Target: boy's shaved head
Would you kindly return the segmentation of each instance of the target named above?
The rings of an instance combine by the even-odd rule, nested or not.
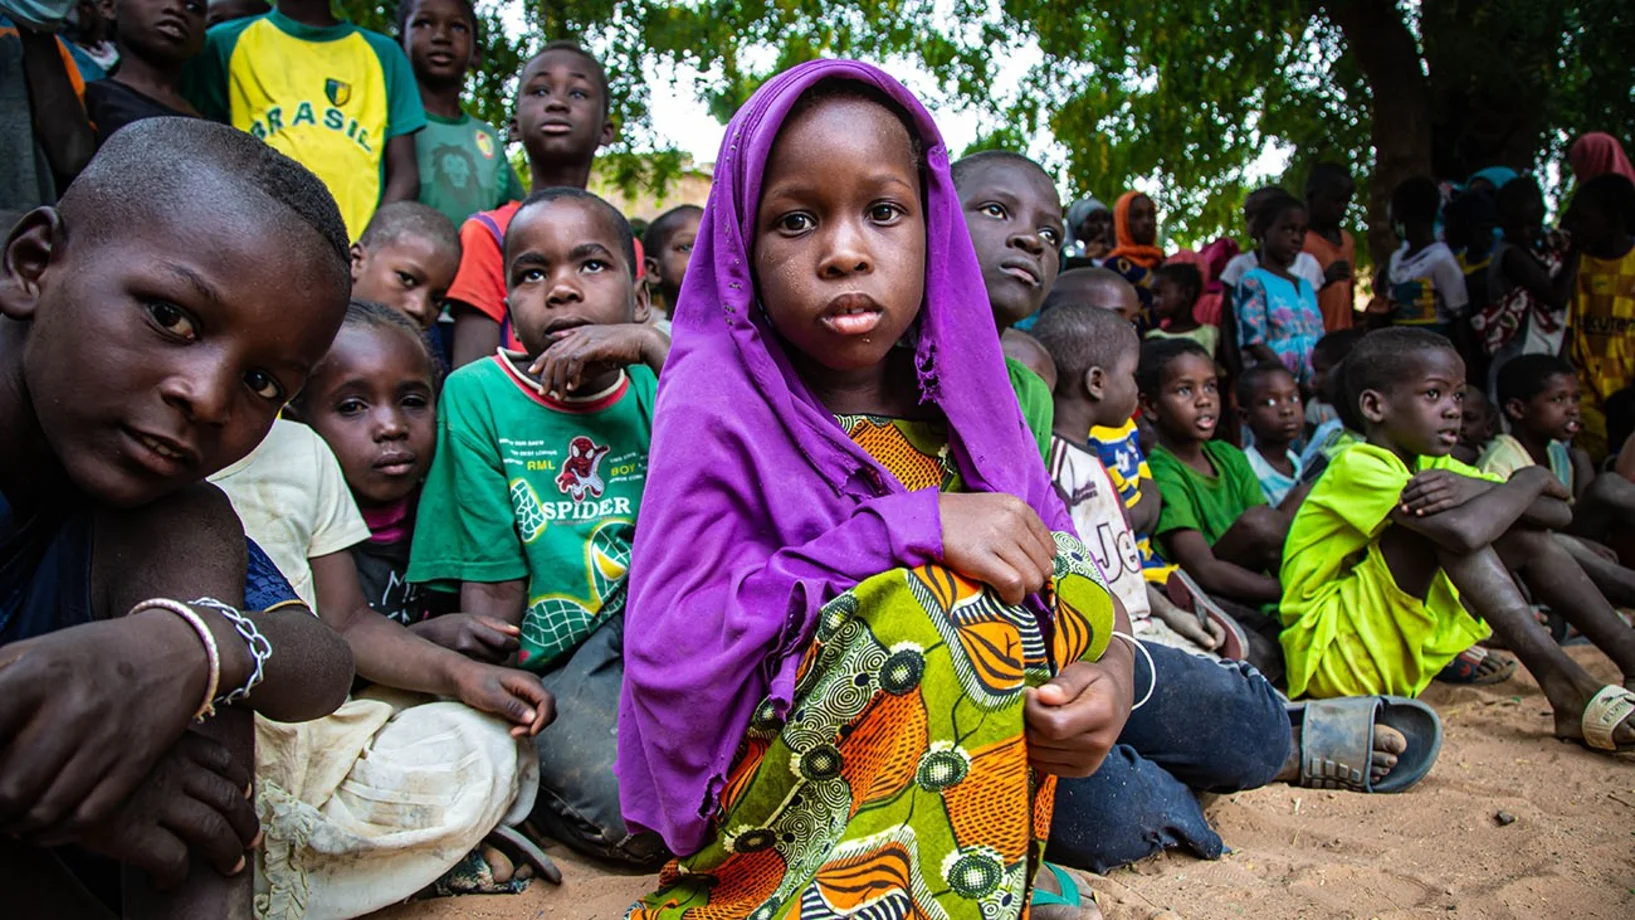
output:
[[[110,137],[60,199],[58,210],[73,231],[101,239],[178,209],[178,202],[202,202],[216,208],[248,205],[295,231],[306,230],[326,257],[327,266],[344,277],[348,269],[348,235],[336,203],[325,185],[309,170],[250,135],[230,127],[196,118],[166,117],[138,120]]]
[[[536,191],[525,199],[512,218],[512,227],[519,223],[517,219],[525,212],[550,203],[566,199],[582,202],[601,213],[618,246],[618,250],[624,257],[628,270],[633,277],[639,277],[642,269],[636,263],[633,231],[628,221],[618,209],[600,197],[583,189],[568,187],[554,187]],[[508,231],[506,241],[505,258],[508,265],[511,257],[510,247],[511,236]]]
[[[439,248],[459,252],[461,247],[458,231],[448,217],[439,210],[418,202],[400,201],[384,205],[377,210],[365,228],[358,241],[365,248],[410,236],[427,240]]]
[[[11,230],[0,266],[0,339],[0,373],[10,379],[0,392],[20,437],[44,443],[68,480],[99,504],[135,508],[190,485],[249,454],[331,344],[343,316],[350,287],[345,226],[326,186],[306,169],[246,133],[194,118],[157,118],[137,122],[113,136],[64,194],[59,208],[36,208]],[[86,386],[86,367],[118,386]]]
[[[1058,380],[1068,385],[1076,385],[1093,366],[1109,369],[1117,366],[1122,357],[1139,349],[1140,343],[1134,326],[1114,312],[1082,303],[1067,303],[1044,312],[1030,332],[1044,347],[1057,367]]]
[[[647,227],[643,236],[643,246],[649,255],[656,255],[666,247],[675,231],[690,217],[701,217],[703,209],[696,205],[684,204],[666,211],[653,220]]]
[[[951,176],[957,189],[962,189],[964,185],[977,170],[991,166],[1003,165],[1027,168],[1045,177],[1047,182],[1052,182],[1051,177],[1037,162],[1022,154],[1004,150],[989,150],[978,152],[962,158],[950,165]]]
[[[1084,267],[1069,270],[1060,274],[1046,298],[1043,309],[1047,312],[1060,305],[1081,304],[1116,313],[1125,310],[1129,301],[1137,296],[1132,285],[1122,276],[1109,269],[1097,267]]]
[[[1362,338],[1343,362],[1346,401],[1355,401],[1364,390],[1390,391],[1395,384],[1409,379],[1418,368],[1426,353],[1454,350],[1450,340],[1427,330],[1410,327],[1393,327],[1369,333]]]

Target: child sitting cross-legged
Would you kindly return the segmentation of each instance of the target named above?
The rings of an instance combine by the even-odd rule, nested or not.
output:
[[[1299,387],[1289,370],[1280,364],[1260,364],[1245,370],[1237,382],[1238,409],[1255,442],[1242,451],[1259,483],[1266,503],[1274,508],[1282,506],[1286,497],[1295,494],[1295,506],[1300,496],[1294,492],[1301,475],[1301,462],[1290,446],[1301,437],[1303,425],[1303,407]]]
[[[1215,363],[1194,341],[1175,339],[1146,342],[1137,373],[1143,411],[1152,417],[1159,443],[1149,460],[1164,500],[1154,535],[1167,558],[1174,560],[1209,593],[1256,606],[1276,601],[1282,592],[1276,574],[1289,517],[1267,504],[1256,475],[1241,450],[1213,437],[1222,406]]]
[[[1554,711],[1555,735],[1608,751],[1635,746],[1635,728],[1626,721],[1635,708],[1635,694],[1615,685],[1601,686],[1545,633],[1514,581],[1518,576],[1535,597],[1568,619],[1619,667],[1628,682],[1635,681],[1635,636],[1549,531],[1571,523],[1567,488],[1544,466],[1525,467],[1503,484],[1447,457],[1458,439],[1464,364],[1448,340],[1425,329],[1389,329],[1366,336],[1344,364],[1346,401],[1354,403],[1367,440],[1338,454],[1295,515],[1282,565],[1283,598],[1280,607],[1290,695],[1320,697],[1358,693],[1418,694],[1443,667],[1468,648],[1495,632],[1536,678]]]
[[[52,208],[33,209],[9,230],[0,264],[0,658],[0,722],[6,726],[0,777],[0,863],[7,877],[6,914],[21,917],[117,916],[119,903],[99,903],[86,889],[119,899],[119,864],[143,871],[126,875],[125,890],[147,904],[165,903],[173,917],[249,916],[258,821],[246,792],[253,775],[250,711],[289,722],[321,717],[342,703],[353,674],[346,644],[308,614],[246,538],[227,500],[199,480],[245,455],[266,434],[288,394],[298,391],[340,322],[347,290],[344,225],[333,200],[316,177],[248,135],[198,119],[157,118],[130,125],[111,138]],[[87,366],[120,384],[86,387]],[[173,889],[156,902],[147,882]]]
[[[257,885],[270,918],[361,915],[407,897],[439,878],[499,824],[521,820],[534,795],[532,736],[552,720],[552,699],[533,674],[471,660],[421,637],[370,606],[352,549],[373,538],[334,454],[313,428],[281,418],[254,452],[210,478],[230,498],[248,533],[266,548],[307,606],[348,642],[360,678],[373,684],[325,719],[295,725],[262,720],[256,723],[256,775],[266,837],[257,859]],[[299,401],[290,407],[292,417],[330,415],[339,388],[373,392],[383,374],[400,377],[391,389],[398,399],[423,397],[425,350],[416,340],[375,340],[353,320],[315,372],[317,404]],[[398,419],[405,440],[376,456],[374,495],[382,499],[414,483],[424,468],[423,456],[407,446],[411,432]],[[404,810],[399,798],[403,789],[414,789],[418,808]]]
[[[444,297],[460,264],[461,247],[459,235],[453,224],[434,208],[417,202],[395,202],[379,208],[351,250],[354,299],[381,304],[397,310],[425,330],[438,320]]]
[[[1132,712],[1112,753],[1092,777],[1062,781],[1058,789],[1049,856],[1073,866],[1101,873],[1170,847],[1182,847],[1204,858],[1219,858],[1225,847],[1203,813],[1197,793],[1235,791],[1278,782],[1326,786],[1333,776],[1313,767],[1326,761],[1348,764],[1346,788],[1362,791],[1399,791],[1413,785],[1430,767],[1436,752],[1427,744],[1407,759],[1408,738],[1388,724],[1404,713],[1369,697],[1336,702],[1331,709],[1287,711],[1275,689],[1251,664],[1240,662],[1221,663],[1199,650],[1214,647],[1195,614],[1179,610],[1141,578],[1140,561],[1122,504],[1095,452],[1082,444],[1080,433],[1092,424],[1128,417],[1137,400],[1134,376],[1140,345],[1132,325],[1110,312],[1082,305],[1061,305],[1044,314],[1033,329],[1063,371],[1055,394],[1056,424],[1051,456],[1051,472],[1077,527],[1128,612],[1145,652],[1136,662],[1136,691],[1153,686],[1152,698]],[[1327,746],[1336,735],[1317,728],[1322,722],[1343,722],[1373,742],[1370,747],[1344,751]],[[1408,716],[1422,725],[1434,725],[1434,716],[1421,709]]]
[[[668,337],[646,322],[649,309],[645,287],[638,284],[632,233],[624,217],[608,203],[575,187],[535,191],[510,220],[504,253],[509,320],[524,350],[502,350],[451,373],[440,398],[436,456],[420,501],[408,577],[438,593],[456,595],[463,616],[495,619],[520,631],[517,665],[541,677],[558,699],[558,719],[538,740],[542,793],[534,818],[553,837],[595,855],[630,863],[647,863],[663,853],[655,836],[629,833],[619,813],[612,734],[623,667],[625,576],[647,473],[657,373],[668,351]]]

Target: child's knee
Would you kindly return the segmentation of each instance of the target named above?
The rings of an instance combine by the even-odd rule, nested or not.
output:
[[[1240,518],[1240,522],[1247,530],[1247,534],[1256,541],[1268,545],[1280,545],[1286,537],[1290,526],[1290,516],[1269,505],[1260,505],[1246,509]]]

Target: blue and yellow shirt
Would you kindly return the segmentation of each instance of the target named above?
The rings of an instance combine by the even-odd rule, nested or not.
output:
[[[410,65],[401,48],[387,37],[346,23],[319,28],[297,22],[275,11],[265,15],[223,23],[209,31],[203,52],[189,64],[185,85],[190,99],[202,114],[248,132],[306,166],[324,181],[337,202],[352,239],[357,239],[378,206],[384,186],[384,156],[387,140],[420,130],[427,123]]]

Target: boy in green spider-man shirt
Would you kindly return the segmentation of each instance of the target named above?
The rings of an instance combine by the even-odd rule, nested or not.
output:
[[[437,451],[420,500],[407,578],[436,591],[459,592],[458,623],[437,633],[444,643],[474,657],[500,661],[515,652],[518,666],[537,672],[557,701],[558,719],[538,736],[542,788],[533,818],[553,836],[594,856],[648,864],[662,849],[653,835],[632,836],[623,826],[613,772],[616,715],[623,670],[623,605],[632,538],[647,470],[657,372],[668,353],[669,338],[649,324],[646,289],[637,284],[633,233],[622,215],[604,201],[578,188],[552,188],[537,192],[520,206],[508,227],[503,255],[509,317],[524,351],[505,350],[462,367],[448,378],[440,400]]]

